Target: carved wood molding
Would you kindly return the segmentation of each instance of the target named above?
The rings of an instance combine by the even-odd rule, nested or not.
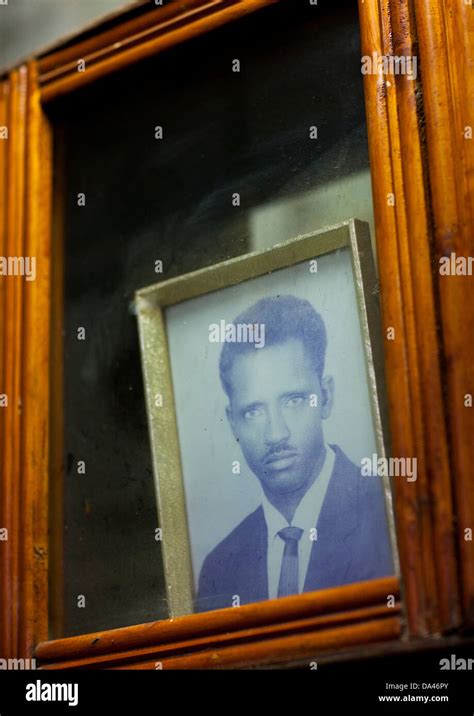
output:
[[[3,256],[35,260],[35,279],[30,281],[23,275],[10,275],[1,279],[2,343],[3,349],[2,392],[7,395],[8,405],[1,410],[2,450],[0,493],[0,527],[8,529],[8,539],[0,542],[0,600],[2,612],[0,639],[1,654],[6,658],[31,652],[32,645],[47,635],[48,533],[48,514],[50,359],[50,299],[51,135],[50,128],[41,108],[35,62],[13,71],[8,81],[2,82],[0,105],[1,121],[8,129],[8,138],[0,142],[1,166],[7,169],[2,183],[0,203],[6,208],[0,239]]]
[[[155,669],[158,661],[161,668],[198,668],[277,663],[288,658],[312,657],[319,651],[344,648],[354,645],[400,638],[401,627],[398,580],[393,577],[348,586],[199,614],[189,615],[172,619],[39,644],[35,654],[42,668],[126,668]]]
[[[414,0],[418,30],[420,56],[425,59],[422,68],[422,75],[427,146],[427,161],[432,202],[434,246],[434,271],[436,290],[440,306],[440,347],[444,351],[443,375],[449,424],[449,441],[452,465],[452,481],[457,507],[456,534],[461,560],[461,586],[465,626],[474,627],[474,409],[471,402],[474,391],[474,277],[462,275],[440,275],[439,258],[454,255],[465,258],[474,257],[474,4],[455,0]]]
[[[237,19],[279,0],[185,0],[152,10],[146,9],[142,15],[119,24],[115,27],[64,49],[52,53],[40,60],[39,65],[43,102],[51,100],[88,84],[102,77],[215,28]]]
[[[397,522],[406,609],[411,633],[417,635],[451,630],[460,624],[459,591],[451,465],[448,450],[448,407],[444,399],[444,366],[438,338],[439,318],[433,268],[433,234],[431,180],[428,170],[425,131],[426,89],[422,81],[431,62],[431,44],[419,47],[414,11],[416,3],[411,0],[359,0],[363,54],[392,57],[417,57],[419,73],[416,81],[403,74],[394,75],[374,74],[365,76],[366,102],[384,328],[395,328],[395,340],[385,340],[385,354],[390,410],[392,452],[395,456],[416,457],[418,462],[418,479],[416,483],[397,481],[395,485]]]

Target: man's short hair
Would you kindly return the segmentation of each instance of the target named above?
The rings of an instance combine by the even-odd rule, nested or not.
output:
[[[233,324],[260,324],[265,326],[265,346],[279,345],[291,339],[301,340],[305,351],[320,379],[323,375],[327,342],[326,329],[322,318],[308,301],[291,295],[277,295],[262,298],[235,318]],[[255,344],[247,342],[225,342],[221,352],[219,366],[221,382],[225,392],[230,399],[232,390],[230,380],[230,371],[237,356],[256,350]]]

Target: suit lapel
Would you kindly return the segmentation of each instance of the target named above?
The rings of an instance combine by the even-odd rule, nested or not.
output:
[[[357,525],[357,479],[351,479],[350,470],[351,464],[344,456],[337,446],[330,446],[336,451],[336,459],[317,525],[317,539],[313,544],[304,587],[305,592],[329,587],[344,583],[351,561],[351,543],[349,537]]]
[[[267,528],[262,507],[260,506],[254,513],[253,525],[247,530],[245,547],[241,553],[240,574],[237,578],[237,584],[242,585],[240,595],[242,603],[249,603],[268,599],[267,549]]]

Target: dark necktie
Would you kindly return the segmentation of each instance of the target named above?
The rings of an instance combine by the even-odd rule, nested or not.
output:
[[[290,595],[298,593],[298,543],[304,531],[297,527],[293,527],[289,526],[279,531],[278,534],[285,543],[278,590],[278,597]]]

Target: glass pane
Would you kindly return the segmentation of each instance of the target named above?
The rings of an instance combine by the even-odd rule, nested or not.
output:
[[[52,579],[64,575],[63,604],[53,606],[54,623],[61,608],[64,615],[53,636],[70,635],[165,618],[168,614],[149,440],[133,297],[137,289],[205,267],[355,217],[373,223],[357,9],[351,1],[313,6],[291,2],[272,6],[116,74],[56,103],[52,108],[57,150],[56,197],[63,207],[62,232],[65,250],[65,306],[64,329],[65,361],[65,445],[63,563],[53,568]]]

